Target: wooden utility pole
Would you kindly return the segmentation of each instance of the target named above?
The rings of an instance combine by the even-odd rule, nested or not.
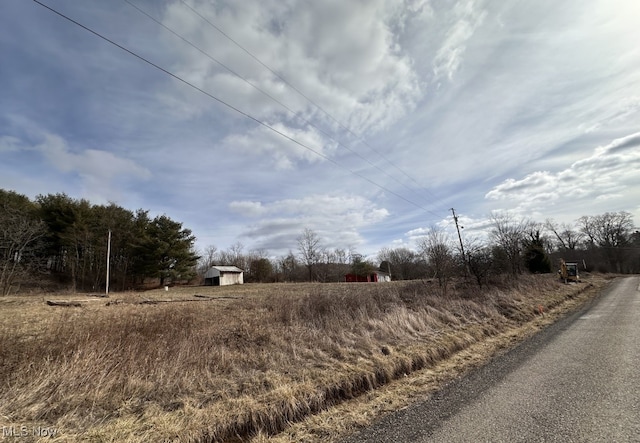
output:
[[[467,269],[467,263],[464,248],[459,226],[458,222],[458,218],[456,215],[454,208],[451,208],[452,213],[456,228],[460,244],[463,261],[465,265],[465,272]]]
[[[105,295],[108,296],[109,294],[109,290],[110,268],[110,261],[111,239],[111,230],[109,230],[108,233],[108,244],[107,248],[106,265],[106,282]]]

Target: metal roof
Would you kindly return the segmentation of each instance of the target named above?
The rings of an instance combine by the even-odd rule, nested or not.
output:
[[[243,270],[235,266],[213,266],[209,269],[215,269],[221,272],[230,272],[239,273],[243,272]]]

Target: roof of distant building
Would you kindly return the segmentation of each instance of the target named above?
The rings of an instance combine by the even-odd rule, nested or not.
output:
[[[239,273],[244,272],[243,270],[235,266],[211,266],[211,268],[215,269],[221,272],[230,272]]]

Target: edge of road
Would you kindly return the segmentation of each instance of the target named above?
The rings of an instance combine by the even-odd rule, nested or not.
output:
[[[511,345],[498,344],[481,364],[459,368],[458,372],[433,389],[426,396],[416,399],[406,406],[398,410],[389,412],[374,420],[369,426],[339,440],[343,443],[378,442],[396,442],[398,437],[393,431],[411,423],[419,419],[422,425],[415,435],[414,440],[425,433],[436,429],[439,423],[454,415],[466,404],[475,399],[492,386],[500,382],[508,373],[524,364],[538,350],[553,340],[557,334],[567,329],[587,312],[595,306],[624,280],[618,276],[594,294],[585,298],[579,297],[574,306],[560,306],[548,313],[552,318],[537,325],[522,337],[514,339]],[[411,440],[413,434],[404,432],[402,438]]]

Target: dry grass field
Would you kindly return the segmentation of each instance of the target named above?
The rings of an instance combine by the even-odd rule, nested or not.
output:
[[[563,285],[553,276],[523,276],[515,281],[504,279],[482,290],[459,281],[446,297],[440,295],[436,284],[417,281],[380,284],[261,284],[226,287],[184,287],[140,293],[112,294],[109,299],[76,295],[0,297],[0,423],[5,439],[23,432],[22,441],[45,440],[42,430],[54,436],[45,441],[135,442],[164,441],[264,441],[302,420],[326,415],[329,408],[343,405],[351,399],[371,396],[373,391],[452,357],[511,329],[520,328],[590,288],[594,291],[606,283],[604,277],[593,277],[579,285]],[[45,301],[75,301],[76,307],[48,306]],[[313,441],[313,432],[305,432],[304,436],[278,438]]]

